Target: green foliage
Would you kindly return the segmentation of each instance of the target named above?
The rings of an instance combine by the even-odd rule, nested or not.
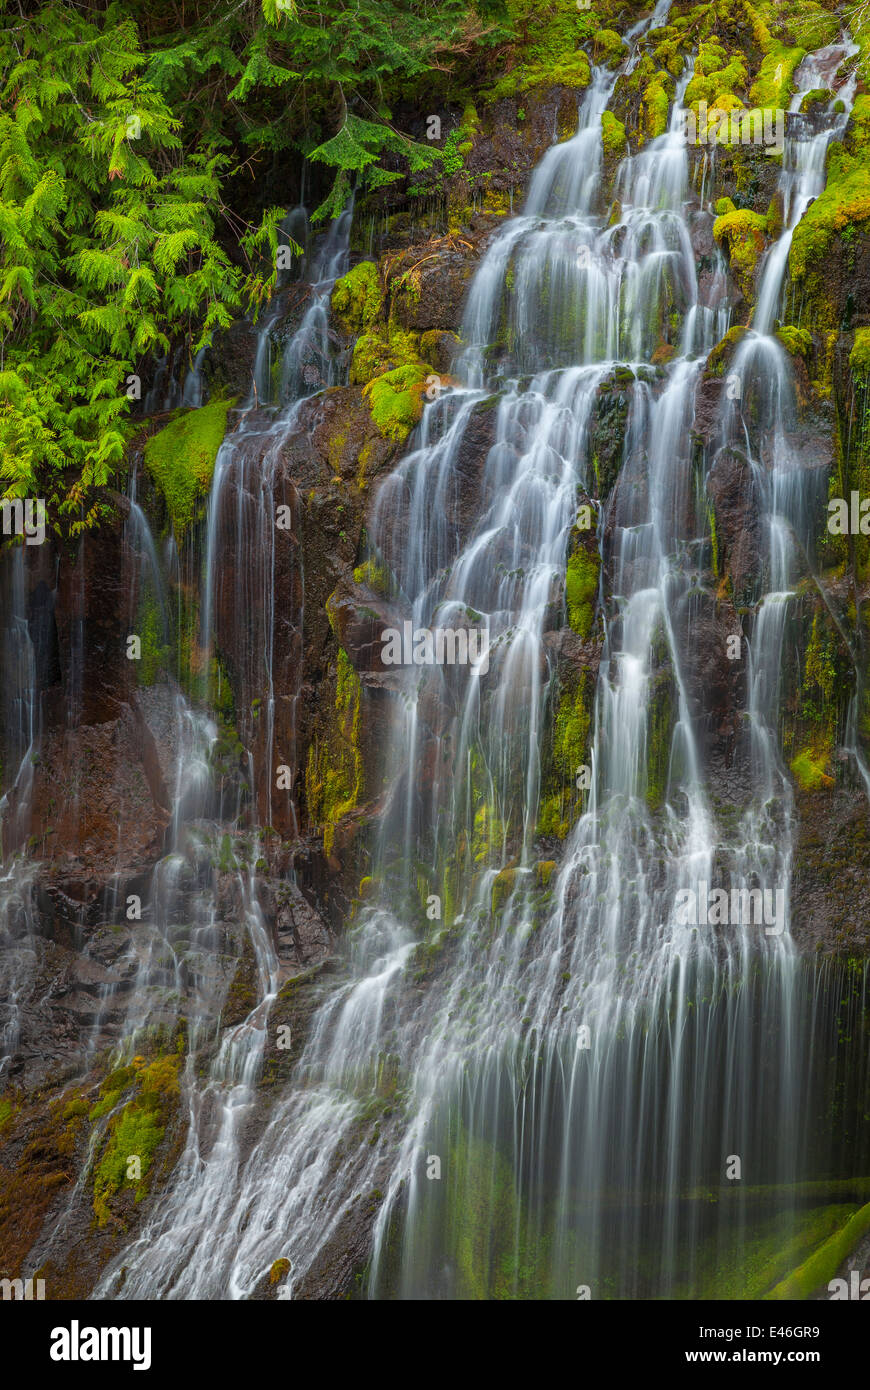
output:
[[[123,469],[135,375],[146,392],[154,354],[180,349],[190,357],[248,306],[256,311],[276,286],[277,227],[286,210],[261,203],[258,225],[239,215],[230,198],[249,209],[251,176],[284,152],[332,169],[336,177],[318,215],[337,214],[354,184],[370,189],[437,164],[442,152],[412,139],[393,126],[388,101],[459,52],[497,32],[457,0],[316,0],[307,8],[276,0],[240,5],[233,0],[189,0],[183,8],[164,0],[145,6],[122,0],[87,5],[81,0],[52,0],[32,9],[0,0],[0,446],[0,477],[8,496],[42,495],[72,534],[99,521],[106,504],[97,491],[115,482]]]
[[[12,497],[42,493],[62,511],[76,511],[72,533],[99,518],[94,506],[83,516],[92,489],[107,485],[122,466],[128,429],[127,375],[144,375],[143,362],[181,336],[195,352],[241,308],[243,273],[217,239],[224,208],[220,186],[229,158],[212,143],[182,136],[182,124],[150,77],[137,26],[119,3],[85,11],[67,0],[50,0],[31,16],[0,26],[3,107],[0,128],[0,475]],[[14,12],[9,0],[0,0],[0,14]]]

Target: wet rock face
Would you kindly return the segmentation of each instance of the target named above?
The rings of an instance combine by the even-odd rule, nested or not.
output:
[[[44,737],[34,778],[31,832],[41,846],[44,862],[100,878],[122,867],[151,862],[162,853],[164,831],[169,819],[170,798],[160,770],[156,745],[134,697],[132,704],[123,706],[117,719],[80,727],[69,736],[53,730]]]
[[[870,948],[870,934],[866,914],[859,905],[866,899],[866,885],[870,876],[870,829],[868,825],[866,793],[864,789],[843,787],[831,792],[798,793],[796,804],[798,824],[792,892],[792,932],[799,950],[809,954],[821,950],[836,950],[864,956]]]
[[[759,518],[758,499],[750,465],[745,457],[724,449],[718,453],[707,478],[707,490],[715,510],[719,573],[730,577],[735,602],[738,606],[751,604],[755,599],[761,578],[763,555]]]
[[[59,661],[48,665],[46,676],[60,668],[69,724],[96,724],[119,717],[120,705],[128,703],[135,686],[135,670],[127,655],[126,639],[130,629],[131,573],[122,524],[127,503],[117,496],[112,499],[117,509],[118,523],[83,535],[74,558],[64,557],[60,563],[54,604],[54,621],[57,633]]]
[[[398,281],[392,296],[393,315],[402,328],[422,332],[430,330],[458,329],[461,321],[462,308],[474,267],[471,258],[460,250],[449,250],[435,257],[425,255],[425,247],[415,247],[401,259],[406,261],[419,250],[423,253],[420,263],[413,269],[409,268],[406,278]]]

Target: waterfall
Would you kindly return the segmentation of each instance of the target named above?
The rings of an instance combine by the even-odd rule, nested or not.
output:
[[[5,1080],[19,1041],[21,1005],[39,961],[31,888],[37,865],[23,853],[28,833],[33,784],[33,760],[38,740],[38,713],[36,655],[29,624],[24,547],[18,546],[3,555],[4,592],[8,597],[0,640],[2,679],[0,683],[0,708],[3,716],[2,761],[18,771],[0,802],[0,943],[4,958],[3,988],[0,994],[0,1080]]]
[[[489,667],[399,671],[384,766],[397,770],[378,825],[369,894],[350,927],[335,978],[322,986],[296,1070],[252,1143],[245,1136],[277,991],[276,958],[256,900],[254,863],[237,865],[237,887],[256,961],[258,1003],[222,1040],[204,1081],[196,1077],[192,1049],[183,1082],[190,1115],[185,1150],[168,1187],[133,1242],[110,1262],[96,1297],[251,1297],[277,1258],[290,1260],[285,1292],[301,1298],[346,1244],[367,1267],[361,1293],[376,1298],[574,1297],[706,1297],[721,1265],[740,1267],[755,1221],[775,1228],[784,1249],[800,1232],[794,1184],[826,1167],[817,1116],[800,1098],[823,1072],[837,979],[812,980],[789,938],[793,806],[777,740],[783,629],[797,569],[793,536],[808,540],[813,485],[792,466],[793,381],[774,329],[792,230],[821,183],[826,145],[847,118],[831,113],[821,134],[790,122],[780,183],[785,227],[765,262],[753,323],[731,364],[744,390],[725,404],[699,478],[691,425],[706,358],[729,326],[718,272],[700,286],[692,246],[692,219],[710,216],[693,192],[679,111],[692,70],[682,76],[668,131],[622,161],[615,182],[618,215],[603,206],[601,121],[619,74],[597,68],[580,107],[577,135],[549,150],[533,176],[525,208],[494,237],[470,287],[454,384],[429,405],[408,451],[373,503],[368,542],[392,570],[403,614],[416,630],[468,624],[487,635]],[[276,314],[263,325],[251,398],[219,451],[208,509],[200,645],[233,661],[238,690],[267,692],[257,722],[243,708],[239,728],[263,786],[272,789],[277,758],[294,767],[292,699],[274,681],[275,634],[280,615],[288,644],[302,642],[304,582],[283,614],[276,613],[274,510],[282,451],[301,398],[335,379],[326,308],[332,283],[347,263],[348,212],[326,242],[301,322],[284,350],[279,409],[265,415]],[[738,448],[746,457],[761,503],[765,566],[750,635],[735,633],[747,674],[747,732],[738,755],[753,795],[728,819],[709,766],[694,650],[709,547],[704,484],[717,459]],[[588,441],[605,392],[618,392],[627,412],[618,481],[608,500]],[[486,430],[470,521],[455,506],[462,447],[473,430]],[[554,731],[563,752],[557,793],[541,750]],[[156,884],[171,895],[180,854],[159,866]],[[710,908],[714,891],[741,910],[717,922]],[[663,0],[628,41],[667,17]],[[256,818],[269,826],[277,813],[269,790]],[[172,832],[177,853],[188,807]],[[187,763],[174,802],[184,806]]]

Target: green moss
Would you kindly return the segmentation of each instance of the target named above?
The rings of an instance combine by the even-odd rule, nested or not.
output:
[[[587,672],[571,670],[562,676],[553,713],[551,731],[546,743],[541,802],[538,819],[538,834],[564,839],[579,814],[581,803],[576,784],[577,768],[586,763],[591,719],[589,700],[590,682]]]
[[[335,282],[331,298],[332,309],[348,333],[362,333],[370,330],[383,315],[383,298],[376,266],[370,261],[362,261]]]
[[[535,870],[536,874],[536,882],[539,887],[546,889],[549,885],[553,873],[556,867],[555,861],[551,860],[537,862]]]
[[[6,1098],[0,1098],[0,1132],[12,1116],[13,1109],[12,1101]]]
[[[271,1286],[281,1282],[289,1272],[292,1266],[290,1261],[287,1257],[283,1257],[276,1260],[271,1267],[269,1274],[269,1282]]]
[[[585,88],[591,79],[591,66],[587,56],[577,45],[591,39],[599,23],[590,12],[578,11],[576,0],[550,0],[546,7],[541,7],[536,0],[507,0],[507,16],[517,39],[505,51],[507,73],[482,94],[488,103],[513,96],[537,86],[563,86]]]
[[[736,211],[735,205],[730,197],[725,196],[718,199],[715,204],[715,211],[717,218],[732,212]]]
[[[134,1081],[136,1077],[136,1069],[131,1065],[113,1069],[100,1085],[98,1100],[91,1109],[89,1119],[93,1121],[108,1113],[115,1108],[122,1094]]]
[[[152,686],[158,678],[168,667],[171,655],[170,645],[164,641],[164,633],[160,610],[151,585],[146,585],[140,597],[136,630],[141,640],[141,661],[138,665],[137,671],[140,684],[144,686]]]
[[[398,443],[404,443],[422,415],[425,380],[429,372],[425,365],[412,363],[392,370],[370,381],[364,388],[373,421],[383,436]]]
[[[670,667],[664,667],[651,678],[648,704],[646,800],[651,809],[656,811],[663,805],[667,791],[670,768],[671,750],[678,709],[678,694]]]
[[[766,1297],[772,1300],[805,1299],[815,1292],[827,1286],[840,1266],[870,1229],[870,1202],[850,1216],[843,1226],[832,1235],[785,1279],[775,1286]]]
[[[726,110],[736,104],[741,104],[736,94],[744,89],[747,79],[746,62],[741,54],[734,54],[730,58],[719,41],[711,40],[700,44],[692,80],[688,85],[684,99],[685,107],[697,109],[699,102],[706,101],[708,108]]]
[[[418,335],[402,330],[391,322],[387,329],[381,332],[367,332],[359,337],[354,347],[350,371],[350,383],[365,385],[376,377],[401,366],[420,365]]]
[[[861,384],[865,384],[870,374],[870,328],[858,328],[855,333],[853,344],[849,358],[849,365],[854,379]]]
[[[810,112],[814,106],[828,102],[831,98],[832,93],[826,89],[812,89],[803,96],[800,105],[800,112],[805,113]]]
[[[592,623],[598,587],[599,567],[598,556],[579,545],[570,556],[567,563],[565,584],[568,619],[571,628],[584,640],[588,637]]]
[[[337,663],[336,692],[334,716],[326,739],[312,742],[309,748],[305,779],[306,797],[309,817],[323,832],[324,849],[327,855],[331,853],[337,823],[359,803],[364,781],[364,766],[359,744],[361,687],[358,677],[345,651],[339,647]]]
[[[144,452],[145,462],[151,476],[165,499],[176,537],[180,538],[193,520],[197,501],[208,494],[218,451],[225,435],[228,409],[236,402],[234,398],[213,400],[203,407],[183,413],[147,441]]]
[[[766,245],[765,234],[768,229],[768,214],[760,214],[748,209],[727,212],[717,218],[712,229],[716,241],[727,246],[729,263],[744,297],[750,301],[754,298],[754,276],[758,260]]]
[[[800,1210],[790,1204],[790,1208],[747,1228],[742,1222],[736,1222],[732,1232],[718,1230],[714,1238],[702,1244],[696,1254],[698,1271],[694,1288],[679,1291],[676,1296],[723,1300],[759,1299],[763,1297],[803,1258],[841,1226],[852,1208],[842,1205]]]
[[[808,330],[789,325],[781,325],[776,331],[776,336],[790,355],[806,359],[812,351],[813,343],[812,335]]]
[[[623,62],[627,55],[626,45],[618,33],[611,29],[602,28],[596,31],[593,37],[593,53],[595,64],[605,64],[613,68],[617,67]]]
[[[104,1226],[112,1217],[110,1199],[125,1186],[134,1188],[137,1202],[148,1192],[146,1180],[156,1150],[163,1137],[171,1106],[179,1092],[178,1072],[181,1060],[180,1055],[164,1055],[155,1059],[150,1065],[123,1069],[123,1073],[132,1072],[137,1081],[137,1093],[109,1123],[107,1142],[95,1169],[93,1206],[98,1226]],[[127,1178],[128,1164],[131,1157],[139,1158],[141,1178]],[[120,1079],[117,1072],[102,1085],[109,1086],[106,1097],[117,1093],[110,1089]],[[91,1113],[92,1120],[100,1112],[96,1106]]]
[[[806,49],[799,47],[789,47],[773,39],[765,52],[759,71],[750,91],[751,105],[781,109],[788,107],[794,71],[806,55]]]
[[[816,298],[824,301],[826,294],[824,262],[833,238],[845,236],[850,227],[861,226],[870,218],[870,96],[859,94],[854,104],[846,144],[834,143],[829,149],[826,185],[820,196],[812,202],[795,230],[789,254],[789,266],[793,280],[801,280],[814,270],[818,279]],[[817,319],[827,327],[838,327],[822,313]]]
[[[353,574],[354,582],[370,589],[374,592],[384,597],[389,597],[395,593],[395,582],[389,569],[385,566],[379,565],[372,559],[368,559],[362,564],[354,569]]]
[[[516,882],[516,870],[512,868],[507,868],[500,871],[496,876],[492,884],[491,901],[491,909],[494,915],[502,909],[514,890]]]
[[[464,1300],[484,1300],[515,1297],[511,1279],[511,1256],[515,1253],[519,1220],[518,1203],[511,1166],[496,1149],[482,1141],[463,1135],[450,1151],[448,1162],[448,1199],[450,1236],[455,1252],[458,1285],[456,1296]]]
[[[839,35],[841,22],[838,15],[809,0],[800,0],[790,6],[788,14],[783,16],[782,27],[787,37],[801,48],[809,52],[835,42]]]
[[[641,112],[640,133],[651,139],[661,136],[667,129],[672,81],[667,73],[659,73],[647,84],[643,95]]]
[[[792,773],[802,790],[810,792],[833,786],[835,781],[827,772],[830,757],[826,751],[820,752],[811,747],[802,750],[791,760],[790,767]]]
[[[626,133],[624,124],[609,111],[604,111],[601,117],[602,137],[603,147],[606,153],[621,156],[626,150]]]

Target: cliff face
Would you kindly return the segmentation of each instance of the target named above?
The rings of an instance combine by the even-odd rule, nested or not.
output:
[[[290,1038],[264,1061],[237,1161],[244,1162],[300,1055],[312,1015],[342,977],[336,954],[369,891],[373,844],[403,770],[382,757],[405,687],[382,657],[381,631],[413,616],[397,575],[414,540],[410,489],[396,465],[416,444],[424,405],[454,384],[469,283],[501,227],[522,207],[533,171],[553,143],[570,139],[595,65],[625,62],[624,34],[649,10],[605,0],[589,15],[558,3],[541,26],[529,5],[527,43],[498,53],[477,89],[444,93],[432,111],[455,155],[443,180],[391,183],[354,206],[348,253],[323,302],[323,322],[307,321],[317,281],[286,283],[261,333],[237,323],[205,357],[203,420],[150,413],[128,461],[135,488],[106,497],[106,521],[93,533],[4,556],[3,770],[5,794],[0,999],[8,1055],[0,1079],[0,1275],[41,1274],[57,1298],[84,1296],[156,1206],[185,1149],[185,1078],[205,1074],[231,1030],[249,1028],[259,998],[278,995],[268,1025]],[[793,780],[795,828],[790,929],[800,952],[863,963],[870,938],[861,905],[870,889],[866,764],[870,751],[866,600],[870,594],[870,541],[828,530],[826,499],[867,492],[870,460],[865,422],[870,336],[870,99],[859,76],[851,118],[827,155],[827,188],[809,206],[791,239],[783,316],[774,325],[795,385],[787,442],[820,499],[799,542],[812,556],[789,607],[778,701],[780,752]],[[781,154],[766,144],[707,144],[689,149],[693,200],[688,218],[697,279],[728,324],[697,378],[692,433],[697,489],[684,503],[705,536],[680,675],[716,809],[732,817],[758,794],[745,737],[751,671],[728,656],[728,636],[750,637],[770,565],[760,531],[759,479],[745,451],[722,446],[717,427],[759,291],[759,266],[782,230]],[[574,776],[588,756],[595,685],[615,583],[613,533],[634,523],[646,476],[624,428],[640,373],[616,366],[597,387],[588,422],[589,489],[575,499],[601,519],[600,537],[576,527],[568,537],[563,584],[551,595],[544,676],[552,691],[541,741],[541,797],[533,849],[544,888],[581,809]],[[688,109],[785,108],[805,54],[839,41],[843,7],[830,4],[675,4],[661,27],[647,31],[603,118],[604,167],[599,212],[621,223],[620,163],[664,134],[678,85]],[[484,469],[499,440],[496,404],[482,400],[463,435],[444,514],[453,554],[472,530]],[[375,1186],[339,1224],[302,1289],[307,1297],[338,1297],[356,1290],[382,1194]],[[658,815],[667,796],[676,673],[664,648],[652,674],[656,701],[647,752],[649,813]],[[449,683],[432,679],[420,699],[415,776],[422,795],[438,780],[440,739],[457,715]],[[675,281],[656,322],[645,382],[655,391],[680,344],[686,287]],[[866,50],[842,57],[785,122],[814,122]],[[282,400],[281,355],[291,343],[306,392],[278,429],[263,395]],[[517,326],[502,320],[491,363],[518,353]],[[388,540],[376,552],[370,538],[375,507],[389,512]],[[118,1062],[111,1050],[143,1020],[135,1057]],[[278,971],[266,984],[257,931],[272,940]],[[507,892],[520,839],[505,844],[498,881]],[[390,1116],[390,1076],[381,1076],[375,1095]],[[143,1181],[127,1180],[127,1153],[140,1155]],[[418,989],[447,964],[422,961]],[[272,374],[256,366],[265,342]],[[267,1277],[254,1296],[275,1296]]]

